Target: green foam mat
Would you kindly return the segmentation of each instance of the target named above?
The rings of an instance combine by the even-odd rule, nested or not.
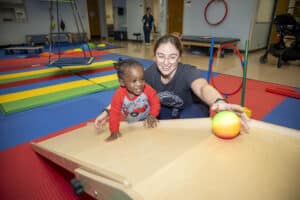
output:
[[[8,78],[3,79],[0,75],[0,84],[8,83],[13,82],[19,81],[32,79],[37,78],[47,77],[62,74],[73,74],[79,72],[80,72],[97,69],[109,67],[113,66],[113,64],[112,63],[104,64],[103,65],[100,61],[99,65],[79,68],[75,69],[72,69],[67,67],[59,68],[60,69],[59,71],[51,72],[47,72],[39,74],[28,75],[20,76],[22,77]]]
[[[15,101],[1,104],[1,111],[6,115],[38,107],[65,100],[97,92],[105,90],[113,89],[119,86],[119,84],[117,80],[113,81],[105,82],[104,83],[98,84],[93,84],[86,86],[79,87],[62,91],[52,93],[38,96],[28,98]]]

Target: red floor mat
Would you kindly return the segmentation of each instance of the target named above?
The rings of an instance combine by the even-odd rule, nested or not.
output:
[[[252,110],[252,118],[258,120],[262,119],[271,111],[277,106],[286,98],[285,96],[277,95],[264,91],[270,87],[276,87],[280,86],[282,88],[291,89],[295,89],[292,87],[286,86],[270,83],[248,79],[246,84],[245,97],[245,106],[251,110]],[[222,74],[214,77],[215,87],[222,92],[229,93],[239,87],[242,78],[233,76]],[[228,101],[232,103],[241,104],[241,90],[235,94],[228,97]]]
[[[30,143],[26,143],[0,153],[0,178],[2,182],[0,189],[0,198],[6,200],[58,200],[90,200],[94,199],[86,194],[78,196],[74,193],[69,181],[73,178],[73,174],[69,173],[69,172],[36,154],[32,149]],[[78,127],[82,126],[82,124],[44,138],[43,139],[57,135]]]
[[[38,64],[47,64],[48,62],[48,57],[33,57],[29,58],[19,58],[1,59],[0,62],[0,72],[5,72],[14,70],[18,69],[17,70],[23,69],[30,68],[40,65]],[[92,50],[92,55],[95,56],[100,56],[110,54],[110,52],[101,50],[102,51],[96,50]],[[83,57],[83,53],[81,52],[74,52],[76,53],[68,54],[62,54],[61,57],[67,57],[65,58],[72,57]],[[58,55],[55,55],[51,57],[51,60],[56,60],[54,59],[58,58]],[[89,54],[90,53],[86,52],[86,55],[89,56]]]

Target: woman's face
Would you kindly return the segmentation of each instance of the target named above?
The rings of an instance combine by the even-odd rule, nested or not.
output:
[[[155,60],[155,61],[162,76],[166,78],[172,78],[174,75],[176,71],[178,64],[180,61],[180,57],[179,52],[175,46],[171,43],[167,42],[169,43],[164,43],[159,46],[156,51]]]

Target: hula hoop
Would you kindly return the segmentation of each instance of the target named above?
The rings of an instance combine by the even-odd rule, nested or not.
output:
[[[228,5],[226,1],[224,0],[210,0],[207,4],[205,8],[204,13],[205,21],[210,25],[218,25],[224,21],[228,13]],[[225,11],[224,15],[220,20],[215,23],[211,23],[208,19],[207,16],[207,12],[208,8],[211,4],[215,2],[216,1],[222,1],[224,5],[225,9]]]
[[[238,49],[234,44],[228,43],[226,44],[221,45],[218,49],[214,54],[211,64],[209,73],[211,74],[212,72],[212,68],[214,60],[217,56],[218,54],[223,48],[230,47],[234,50],[235,54],[239,57],[241,64],[241,66],[244,72],[244,65],[243,58]],[[241,81],[241,83],[236,89],[231,92],[227,92],[227,93],[224,92],[219,89],[218,90],[219,92],[225,96],[236,94],[242,87],[243,81]],[[215,83],[214,80],[213,76],[211,76],[211,82],[214,87],[217,88]]]

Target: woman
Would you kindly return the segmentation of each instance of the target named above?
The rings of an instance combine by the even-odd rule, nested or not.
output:
[[[245,132],[248,128],[247,122],[249,119],[241,106],[227,103],[222,97],[220,93],[214,88],[201,76],[199,71],[193,66],[181,63],[182,45],[178,37],[171,35],[164,35],[155,44],[154,49],[155,63],[146,70],[145,71],[145,79],[147,83],[155,89],[160,97],[161,107],[159,119],[184,118],[203,117],[209,117],[209,108],[216,112],[227,110],[235,112],[241,119],[241,122]],[[108,117],[108,112],[103,112],[95,119],[95,124],[96,128],[101,128]]]
[[[150,35],[154,21],[154,17],[151,14],[151,9],[152,8],[148,7],[147,6],[146,13],[143,17],[142,19],[143,25],[144,37],[146,45],[149,45],[150,43]]]

